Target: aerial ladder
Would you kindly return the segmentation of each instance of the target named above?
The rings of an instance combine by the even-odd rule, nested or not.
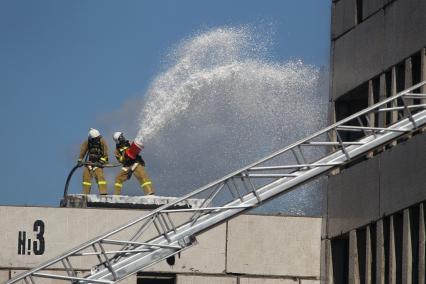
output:
[[[426,80],[391,97],[385,99],[356,113],[262,159],[192,192],[139,218],[130,221],[126,224],[97,237],[35,268],[21,274],[6,282],[10,284],[18,282],[27,284],[42,283],[45,278],[56,279],[72,283],[115,283],[135,273],[171,257],[196,244],[195,236],[262,204],[271,199],[286,193],[307,182],[326,174],[332,170],[355,162],[366,157],[370,153],[378,149],[385,149],[386,145],[394,145],[395,141],[407,139],[414,133],[423,131],[426,123],[426,94],[419,93],[420,88],[426,85]],[[198,208],[176,209],[175,205],[193,198],[202,198],[204,203]],[[378,126],[372,123],[373,117],[387,114],[394,119],[390,125]],[[76,267],[78,263],[88,263],[92,269],[84,276],[78,276]],[[347,132],[358,132],[359,139],[350,142],[345,139]],[[59,266],[66,275],[57,271]]]

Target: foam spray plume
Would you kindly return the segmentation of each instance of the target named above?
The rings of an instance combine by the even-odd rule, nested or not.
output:
[[[147,167],[150,172],[158,190],[158,194],[179,196],[260,158],[297,140],[321,127],[325,119],[326,99],[317,94],[320,73],[317,67],[305,64],[299,60],[291,60],[283,63],[273,62],[267,55],[270,41],[265,35],[262,39],[251,29],[246,27],[213,29],[196,35],[183,41],[168,57],[169,63],[167,68],[154,79],[147,92],[140,118],[140,128],[135,142],[147,145],[143,155],[149,163]],[[266,210],[270,212],[282,211],[293,214],[306,214],[309,209],[318,206],[320,193],[312,195],[313,190],[308,188],[273,202]],[[294,204],[301,200],[305,203],[301,206]]]

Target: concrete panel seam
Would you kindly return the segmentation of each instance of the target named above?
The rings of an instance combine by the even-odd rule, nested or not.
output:
[[[225,225],[225,269],[224,273],[227,273],[228,271],[228,233],[229,225],[229,221],[227,221]]]
[[[212,273],[194,272],[176,272],[176,275],[187,276],[197,276],[216,277],[225,277],[234,278],[240,276],[238,275],[223,273]],[[174,274],[172,273],[164,273],[167,274]],[[161,274],[160,272],[159,274]]]
[[[381,183],[382,175],[381,159],[379,157],[378,162],[378,184],[379,188],[378,192],[379,208],[379,216],[382,211],[383,213],[382,208],[381,191],[382,187]],[[377,154],[380,155],[381,153]]]
[[[349,29],[341,34],[337,36],[332,38],[333,43],[334,42],[338,40],[355,29],[357,26],[357,25]]]
[[[356,25],[344,32],[335,37],[332,37],[332,41],[336,41],[338,40],[345,35],[355,29],[360,25],[366,21],[380,13],[382,10],[384,13],[384,8],[381,8],[374,12],[370,15],[365,18],[359,23],[356,24]]]
[[[261,275],[255,274],[257,275],[247,274],[237,274],[239,275],[234,275],[237,276],[240,280],[240,278],[244,278],[263,279],[278,279],[293,280],[297,281],[298,280],[318,280],[322,279],[320,277],[310,276],[277,276]],[[229,276],[234,276],[233,274],[225,274]],[[206,274],[199,274],[204,276]]]
[[[369,19],[382,11],[384,11],[384,9],[382,8],[374,12],[370,15],[363,19],[361,23]]]

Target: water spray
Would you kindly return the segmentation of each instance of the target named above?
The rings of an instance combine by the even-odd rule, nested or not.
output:
[[[297,59],[278,61],[269,56],[268,43],[272,41],[267,33],[248,27],[225,27],[211,30],[197,34],[184,40],[171,51],[166,61],[168,65],[152,81],[144,97],[144,104],[139,117],[139,130],[128,155],[134,157],[140,152],[145,144],[144,157],[148,162],[148,168],[160,194],[179,196],[194,188],[205,184],[301,138],[321,128],[326,120],[327,92],[319,93],[320,69]],[[299,202],[304,202],[309,207],[320,208],[320,198],[301,190],[288,203],[278,206],[305,212]]]

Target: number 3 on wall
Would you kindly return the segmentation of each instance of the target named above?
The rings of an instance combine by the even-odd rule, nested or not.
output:
[[[36,255],[42,255],[45,251],[45,238],[44,240],[45,225],[42,220],[35,220],[33,227],[33,231],[35,234],[36,240],[33,240],[27,237],[27,231],[19,231],[18,238],[18,255],[31,255],[32,253]]]
[[[45,249],[44,230],[45,226],[44,227],[44,222],[40,220],[36,220],[33,226],[33,231],[37,233],[36,236],[36,237],[38,241],[33,241],[33,250],[35,255],[41,255],[43,254]]]

